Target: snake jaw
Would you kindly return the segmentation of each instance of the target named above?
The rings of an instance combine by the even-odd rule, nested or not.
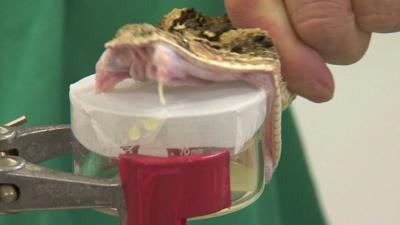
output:
[[[281,74],[279,57],[267,32],[259,29],[235,29],[226,17],[208,17],[190,9],[175,9],[170,13],[156,26],[145,24],[132,24],[122,27],[118,32],[115,38],[106,44],[106,49],[96,67],[96,85],[97,91],[110,91],[115,84],[124,79],[129,78],[140,81],[154,80],[158,82],[158,91],[161,105],[167,104],[164,95],[164,86],[183,86],[204,85],[210,83],[234,80],[243,80],[255,86],[262,88],[267,93],[267,116],[265,120],[265,131],[267,148],[264,153],[266,161],[266,179],[269,180],[279,161],[281,150],[281,112],[288,107],[295,97],[287,88]]]

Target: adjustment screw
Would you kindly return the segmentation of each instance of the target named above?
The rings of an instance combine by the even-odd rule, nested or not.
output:
[[[11,203],[16,201],[18,197],[18,194],[16,188],[12,185],[6,184],[2,184],[4,185],[0,185],[0,202],[3,203]]]

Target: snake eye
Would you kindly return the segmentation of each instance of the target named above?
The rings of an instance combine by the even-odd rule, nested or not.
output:
[[[242,53],[243,49],[241,46],[236,46],[232,48],[231,51],[234,52],[238,53]]]
[[[261,43],[261,42],[265,41],[265,36],[261,35],[258,35],[254,37],[253,40],[253,41],[257,43]]]

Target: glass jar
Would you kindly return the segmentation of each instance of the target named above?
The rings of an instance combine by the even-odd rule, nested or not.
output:
[[[94,85],[94,76],[84,79],[71,86],[70,96],[71,102],[72,132],[85,148],[75,148],[74,153],[74,168],[76,174],[87,176],[107,178],[118,177],[118,153],[125,153],[147,155],[161,157],[183,157],[188,155],[213,153],[223,150],[230,150],[230,174],[232,206],[210,215],[191,219],[201,219],[219,216],[240,210],[252,203],[262,194],[265,184],[264,151],[265,143],[263,131],[266,108],[264,92],[245,83],[234,83],[217,87],[220,93],[212,95],[211,103],[207,106],[207,98],[199,97],[203,91],[199,89],[199,96],[191,92],[192,96],[184,95],[178,91],[171,96],[166,92],[167,104],[175,104],[170,111],[176,110],[175,117],[170,114],[164,118],[150,113],[134,112],[130,108],[129,98],[121,97],[121,90],[117,90],[114,94],[105,94],[96,95],[91,89]],[[143,90],[135,84],[129,84],[128,93],[143,91],[148,95],[156,95],[156,92],[150,93],[147,89]],[[179,98],[185,99],[192,104],[194,100],[200,102],[196,105],[190,105],[190,111]],[[107,214],[116,215],[115,209],[98,209]],[[143,107],[148,107],[150,111],[161,106],[156,106],[152,108],[149,102],[139,104]],[[137,115],[141,118],[145,116],[146,120],[140,119],[142,125],[138,126],[138,120],[131,119]],[[98,143],[100,139],[112,139],[109,146],[103,142]],[[192,147],[185,142],[184,138],[189,139],[195,143]],[[217,101],[232,101],[222,107]],[[155,143],[165,135],[170,135],[163,142]],[[199,135],[203,138],[198,139],[184,135]],[[111,144],[118,146],[112,154],[106,150],[116,147]],[[122,129],[126,130],[124,138],[118,132]],[[227,125],[226,129],[221,128],[220,119],[225,120],[221,123]],[[220,133],[224,140],[214,137]],[[196,106],[202,114],[192,110]],[[193,126],[187,126],[188,121],[193,121]],[[211,106],[209,111],[201,108]],[[225,93],[221,90],[225,88],[230,90]],[[173,133],[178,128],[185,129]],[[116,126],[120,127],[110,133]],[[127,128],[123,128],[126,124],[130,124]],[[168,126],[173,128],[165,131]],[[169,143],[165,141],[173,139]],[[237,95],[232,98],[232,94]],[[172,135],[180,136],[176,138]],[[152,141],[152,137],[156,138]]]

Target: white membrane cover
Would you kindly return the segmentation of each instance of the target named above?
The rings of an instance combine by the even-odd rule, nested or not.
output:
[[[70,86],[71,118],[72,131],[80,143],[90,150],[109,157],[114,157],[123,152],[126,147],[140,145],[140,151],[146,154],[164,156],[167,148],[213,147],[222,148],[230,148],[233,154],[239,153],[245,142],[251,138],[263,123],[266,115],[266,96],[264,91],[243,81],[222,82],[198,87],[165,87],[164,91],[166,102],[165,106],[161,105],[157,89],[157,83],[136,83],[132,80],[126,80],[122,82],[112,91],[105,93],[95,93],[95,76],[91,75],[75,83]]]

